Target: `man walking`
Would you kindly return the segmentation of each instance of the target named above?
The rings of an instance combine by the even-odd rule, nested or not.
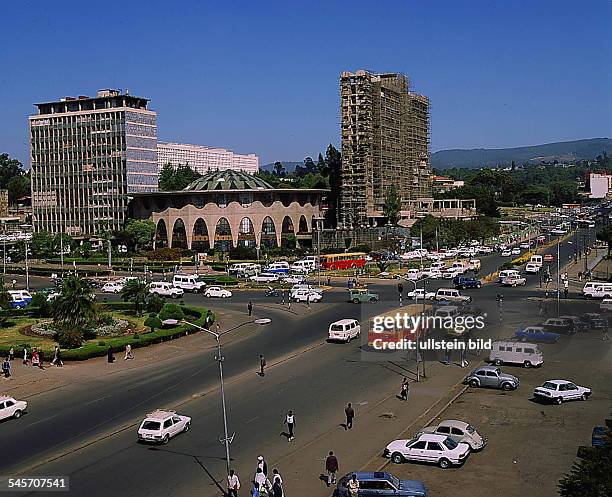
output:
[[[257,469],[261,469],[262,473],[266,476],[267,476],[267,469],[268,471],[267,463],[262,455],[261,455],[256,459],[258,460]]]
[[[134,358],[131,352],[131,345],[128,343],[125,348],[125,353],[124,360],[133,359],[135,359]]]
[[[63,366],[63,362],[61,360],[61,356],[59,346],[55,346],[54,351],[54,356],[52,362],[51,360],[51,364],[59,367]]]
[[[327,474],[327,486],[329,486],[336,483],[336,476],[339,466],[338,460],[333,451],[330,450],[326,459],[325,467]]]
[[[260,376],[265,376],[265,370],[266,362],[265,358],[263,354],[260,354],[259,359],[260,357]]]
[[[251,316],[252,316],[252,310],[253,308],[252,301],[249,301],[247,308],[248,310],[248,315]]]
[[[352,405],[349,401],[345,409],[346,421],[345,430],[347,430],[352,429],[353,425],[353,421],[355,416],[354,408],[353,410]]]
[[[402,382],[401,386],[400,397],[403,401],[407,401],[408,400],[408,396],[409,384],[408,379],[404,376]]]
[[[11,372],[11,366],[10,361],[8,356],[7,355],[2,363],[2,370],[5,379],[10,379],[11,375],[10,370]]]
[[[14,349],[12,345],[9,350],[9,360],[12,361],[14,360]]]
[[[28,364],[28,352],[26,347],[24,347],[23,352],[23,364],[26,365]]]
[[[359,482],[357,479],[356,474],[353,474],[351,478],[347,484],[347,489],[348,487],[350,497],[357,497],[359,492],[359,486],[360,488]]]
[[[569,287],[568,289],[569,283],[567,276],[564,280],[564,298],[568,299]]]
[[[285,422],[287,424],[288,432],[288,440],[289,442],[293,440],[295,438],[294,435],[295,418],[294,414],[292,410],[289,410],[286,415]]]
[[[235,473],[234,469],[230,469],[228,477],[228,497],[238,497],[238,491],[240,488],[240,482],[238,477]]]

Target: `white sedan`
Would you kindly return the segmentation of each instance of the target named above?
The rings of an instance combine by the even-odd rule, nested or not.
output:
[[[205,297],[210,298],[216,297],[219,298],[228,298],[232,296],[232,292],[219,286],[210,286],[205,290],[204,295]]]
[[[114,293],[116,294],[121,292],[124,286],[123,283],[117,282],[110,282],[101,287],[101,292],[104,293]]]
[[[288,275],[282,278],[282,283],[291,284],[300,284],[304,282],[306,278],[302,275]]]
[[[11,418],[19,418],[26,411],[27,407],[27,402],[17,400],[13,397],[0,395],[0,420]]]
[[[318,292],[311,290],[297,290],[290,295],[292,299],[298,302],[318,302],[322,300],[322,294]]]
[[[503,249],[505,250],[502,250],[501,255],[503,257],[510,257],[512,254],[511,250],[507,249]]]
[[[466,443],[458,443],[448,436],[436,434],[418,434],[415,438],[408,440],[396,440],[392,442],[385,448],[384,455],[391,458],[393,462],[397,464],[407,461],[427,462],[434,463],[444,469],[451,467],[453,465],[462,465],[470,454],[470,446]]]
[[[256,275],[250,277],[250,280],[254,282],[265,283],[275,282],[279,280],[280,279],[280,275],[275,273],[269,273],[263,272]]]
[[[406,294],[407,298],[411,299],[426,300],[434,300],[436,295],[435,292],[428,292],[421,288],[417,288],[416,290],[411,291]]]
[[[533,394],[535,398],[538,398],[559,404],[569,400],[581,400],[586,401],[592,392],[590,388],[579,386],[572,382],[567,380],[548,380],[540,386],[535,388]]]
[[[173,437],[180,433],[189,431],[191,423],[191,417],[180,415],[171,410],[158,410],[148,414],[142,422],[138,430],[138,440],[144,442],[160,443],[165,444]]]
[[[522,250],[518,247],[516,247],[512,249],[511,252],[512,255],[520,255],[521,251]]]
[[[525,278],[521,276],[512,275],[502,279],[501,284],[504,286],[516,287],[517,286],[522,286],[526,284],[526,278]]]

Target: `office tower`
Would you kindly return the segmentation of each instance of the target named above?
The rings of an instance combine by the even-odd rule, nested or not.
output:
[[[223,171],[227,170],[247,172],[253,174],[259,171],[259,158],[254,154],[238,154],[226,149],[197,145],[178,143],[158,142],[158,167],[161,172],[162,167],[169,163],[175,167],[179,165],[183,165],[187,164],[193,170],[201,174],[205,174],[212,171]]]
[[[342,163],[341,176],[340,223],[348,228],[384,222],[383,209],[387,188],[393,184],[398,188],[403,210],[407,210],[409,201],[422,197],[431,196],[431,172],[429,166],[429,100],[424,96],[411,92],[409,80],[405,75],[394,73],[375,74],[362,70],[355,72],[343,72],[340,79],[342,131]]]
[[[29,117],[30,133],[30,159],[32,175],[32,192],[33,224],[36,231],[64,232],[74,236],[99,234],[104,231],[120,229],[123,225],[130,193],[157,190],[158,173],[157,158],[157,136],[156,113],[148,109],[148,100],[116,90],[100,90],[95,97],[80,96],[63,98],[58,101],[36,104],[39,113]]]

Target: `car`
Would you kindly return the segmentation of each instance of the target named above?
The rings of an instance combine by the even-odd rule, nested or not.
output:
[[[415,480],[400,480],[389,472],[350,472],[339,479],[334,494],[335,497],[350,497],[350,493],[347,487],[350,479],[355,475],[360,487],[358,495],[375,497],[380,496],[409,497],[427,497],[428,493],[427,489],[421,481]]]
[[[530,262],[526,264],[525,268],[525,272],[529,274],[535,274],[539,273],[541,269],[541,265],[534,263]]]
[[[312,303],[322,301],[322,293],[312,290],[298,290],[290,294],[290,298],[298,302],[308,302]]]
[[[585,313],[580,317],[586,325],[588,330],[593,331],[602,331],[608,328],[608,323],[606,319],[602,315],[598,313]]]
[[[459,309],[459,314],[462,315],[479,316],[483,315],[483,310],[479,307],[475,305],[469,304],[465,305],[462,305]]]
[[[339,341],[347,343],[351,341],[352,339],[360,337],[360,322],[354,319],[342,319],[330,324],[328,331],[328,341]]]
[[[472,296],[462,295],[461,294],[458,289],[452,288],[453,289],[445,288],[439,288],[436,293],[435,300],[441,301],[458,302],[468,302],[472,300]]]
[[[298,275],[289,275],[282,277],[281,281],[285,284],[299,284],[304,283],[305,279],[304,275],[296,274]]]
[[[394,463],[398,464],[408,461],[428,462],[436,464],[444,469],[448,468],[454,465],[462,465],[470,454],[470,446],[466,443],[457,443],[451,437],[444,435],[422,433],[409,440],[402,439],[391,442],[385,449],[383,455],[390,458]]]
[[[459,443],[465,443],[470,446],[470,450],[475,451],[481,450],[487,445],[487,440],[480,435],[471,425],[463,421],[455,420],[445,420],[435,425],[429,426],[423,429],[423,433],[429,433],[448,436],[456,442]]]
[[[407,292],[406,296],[408,299],[419,300],[433,300],[435,297],[435,292],[428,292],[422,288],[416,288],[415,290]]]
[[[543,322],[540,326],[549,331],[562,334],[571,335],[576,333],[573,322],[565,319],[559,318],[549,318]]]
[[[516,247],[511,250],[511,255],[520,255],[521,251],[522,250],[518,247]]]
[[[149,293],[156,294],[160,296],[173,298],[175,299],[180,297],[184,295],[184,291],[182,288],[174,287],[171,283],[167,282],[152,282],[149,286]]]
[[[579,386],[572,382],[567,380],[547,380],[540,386],[535,388],[533,392],[534,398],[549,401],[558,404],[571,400],[581,400],[586,401],[592,392],[590,388]]]
[[[580,317],[572,315],[560,315],[559,317],[560,319],[564,319],[572,323],[573,323],[574,329],[577,332],[583,332],[587,330],[587,323],[583,321]]]
[[[518,389],[520,382],[518,378],[512,375],[502,372],[499,367],[490,365],[485,366],[481,366],[473,370],[464,380],[465,383],[473,387],[486,387],[499,389],[507,391]]]
[[[203,292],[206,287],[206,282],[197,275],[193,274],[174,274],[172,282],[173,286],[181,288],[185,291],[189,291],[195,293]]]
[[[249,279],[253,282],[263,283],[267,283],[276,282],[280,280],[280,275],[276,273],[271,273],[263,272],[256,275],[251,276]]]
[[[525,341],[543,343],[554,343],[558,342],[560,338],[560,334],[546,330],[541,326],[527,326],[522,328],[518,328],[515,332],[514,337],[522,341]]]
[[[162,444],[167,444],[170,439],[180,433],[189,431],[191,424],[191,417],[180,415],[172,410],[165,410],[159,409],[147,415],[138,428],[138,441]]]
[[[609,427],[603,426],[595,426],[592,431],[592,447],[604,447],[606,444],[606,440],[609,439],[612,434],[612,432]]]
[[[543,261],[546,262],[550,262],[554,261],[554,255],[552,254],[545,254],[543,258]]]
[[[15,398],[10,396],[0,395],[0,420],[11,418],[18,419],[21,415],[25,413],[27,408],[27,402],[25,401],[16,400]]]
[[[501,256],[504,257],[509,257],[513,254],[512,253],[510,249],[505,249],[501,251]]]
[[[599,306],[601,310],[605,312],[609,312],[612,311],[612,299],[608,299],[606,298],[604,299],[603,299]]]
[[[411,268],[406,272],[405,276],[408,280],[415,281],[420,279],[424,276],[423,275],[422,271],[419,270],[414,268]]]
[[[228,298],[232,296],[232,292],[219,286],[210,286],[205,290],[204,295],[205,297],[210,298],[216,297],[219,298]]]
[[[117,294],[121,292],[124,286],[123,283],[116,281],[112,281],[114,282],[109,282],[103,285],[101,289],[102,294],[103,293],[113,293]]]
[[[379,300],[379,295],[375,293],[370,292],[367,288],[354,288],[348,290],[349,294],[349,301],[354,303],[371,302],[375,302]]]
[[[520,249],[529,249],[530,247],[530,243],[528,242],[523,242],[519,244]]]
[[[453,283],[456,288],[460,289],[477,288],[477,289],[481,288],[482,284],[480,280],[473,277],[457,276],[453,279]]]
[[[504,278],[503,278],[501,282],[502,286],[507,286],[512,287],[521,286],[525,285],[527,280],[523,277],[519,275],[510,275]]]

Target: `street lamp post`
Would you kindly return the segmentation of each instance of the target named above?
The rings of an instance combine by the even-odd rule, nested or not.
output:
[[[25,265],[26,285],[26,290],[30,291],[29,290],[29,274],[28,253],[28,246],[27,241],[28,240],[24,241],[25,253]]]

